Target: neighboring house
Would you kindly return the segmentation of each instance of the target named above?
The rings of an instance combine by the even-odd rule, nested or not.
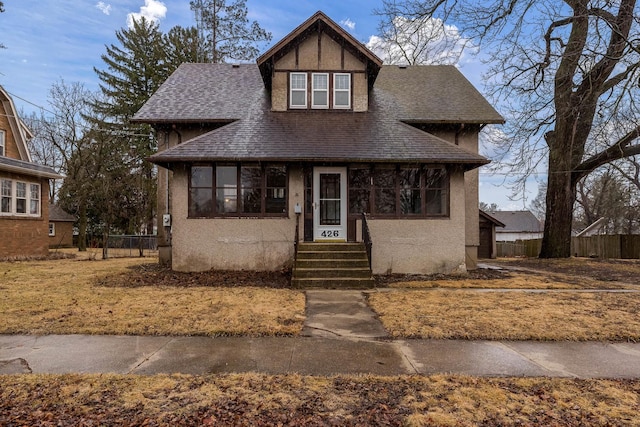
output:
[[[69,247],[73,247],[73,228],[75,220],[74,216],[68,213],[58,206],[53,204],[49,204],[49,223],[48,227],[49,243],[49,248]]]
[[[498,211],[491,213],[493,217],[503,223],[505,228],[496,229],[496,241],[511,241],[522,240],[539,239],[543,237],[543,224],[528,210],[522,211]]]
[[[479,210],[479,228],[480,244],[478,250],[478,258],[483,259],[493,259],[497,257],[496,236],[496,227],[505,227],[505,224],[497,219],[489,213]]]
[[[297,222],[300,226],[299,239],[308,242],[362,242],[363,213],[367,213],[372,245],[372,269],[374,273],[425,273],[463,271],[475,267],[479,242],[478,213],[478,167],[490,162],[478,154],[478,133],[486,123],[503,123],[503,119],[454,66],[383,66],[380,59],[323,13],[319,11],[261,56],[255,64],[182,64],[135,115],[133,120],[154,125],[160,151],[149,159],[158,165],[158,212],[164,219],[158,233],[162,262],[170,259],[174,270],[242,269],[273,270],[292,264]]]
[[[7,258],[31,256],[45,256],[48,252],[49,241],[48,231],[49,179],[63,178],[51,168],[33,163],[28,150],[27,142],[32,135],[25,125],[19,118],[12,100],[6,91],[0,85],[0,258]]]

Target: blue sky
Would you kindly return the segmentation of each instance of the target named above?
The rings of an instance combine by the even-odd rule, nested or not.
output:
[[[194,19],[187,0],[4,0],[5,12],[0,15],[0,42],[8,48],[0,50],[0,83],[13,97],[18,109],[28,114],[48,105],[47,97],[50,87],[55,81],[82,82],[90,90],[98,90],[98,80],[93,68],[105,68],[100,56],[105,53],[105,45],[118,44],[114,32],[126,27],[131,14],[143,14],[157,20],[163,32],[176,25],[187,26],[194,25]],[[372,11],[381,5],[381,0],[323,0],[247,0],[250,20],[257,20],[262,27],[273,34],[273,42],[278,41],[319,9],[345,27],[355,37],[363,43],[377,33],[378,19]],[[503,184],[503,176],[491,176],[481,172],[480,200],[489,203],[495,202],[503,209],[523,209],[523,202],[508,200],[509,191]],[[459,67],[465,76],[482,91],[481,74],[483,68],[479,60],[468,59]],[[534,185],[532,191],[527,197],[534,198],[536,190]]]

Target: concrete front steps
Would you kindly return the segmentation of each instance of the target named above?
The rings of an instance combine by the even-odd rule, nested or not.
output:
[[[292,278],[292,287],[297,288],[372,288],[374,284],[364,244],[360,243],[313,243],[305,242],[299,244],[296,262],[293,269]]]

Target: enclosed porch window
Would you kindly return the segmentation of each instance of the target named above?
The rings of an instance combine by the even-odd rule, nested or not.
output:
[[[286,165],[227,164],[215,164],[211,165],[195,165],[190,168],[189,179],[189,218],[214,217],[260,217],[287,216],[287,192],[288,182]]]
[[[449,175],[446,168],[438,166],[378,166],[372,167],[364,165],[360,167],[350,167],[349,172],[349,213],[353,215],[368,213],[373,216],[406,218],[413,217],[441,217],[449,215]]]

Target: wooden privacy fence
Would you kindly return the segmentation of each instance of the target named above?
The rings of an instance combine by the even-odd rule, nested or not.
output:
[[[608,258],[619,259],[640,259],[640,235],[597,235],[586,237],[572,237],[572,247],[571,252],[573,256],[582,257]],[[514,242],[496,242],[497,257],[512,257],[516,256],[537,257],[540,251],[541,243],[542,239],[536,239],[532,240],[521,240]]]

